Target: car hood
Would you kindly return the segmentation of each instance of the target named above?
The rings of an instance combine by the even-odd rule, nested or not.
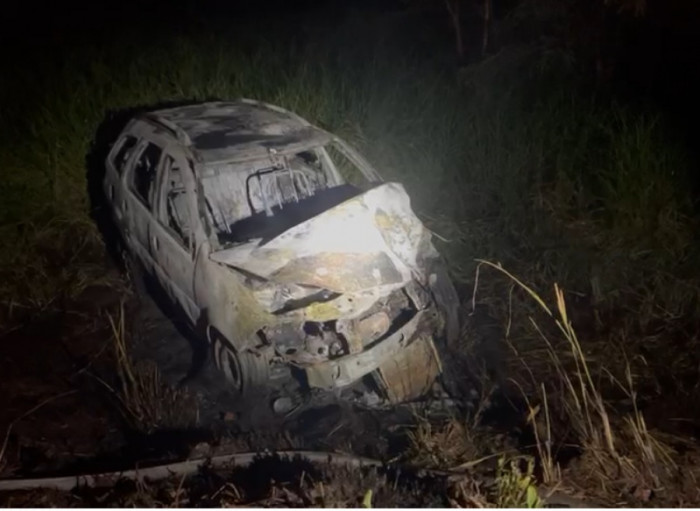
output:
[[[341,203],[289,229],[269,241],[255,240],[212,253],[210,259],[274,282],[319,288],[339,293],[354,293],[382,287],[392,289],[402,286],[414,278],[422,278],[422,260],[435,255],[430,239],[430,234],[410,208],[410,199],[403,186],[397,183],[385,183]]]

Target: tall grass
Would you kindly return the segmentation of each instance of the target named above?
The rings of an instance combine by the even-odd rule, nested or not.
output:
[[[557,483],[562,475],[554,452],[563,444],[574,442],[581,450],[579,482],[594,485],[593,491],[607,493],[611,490],[627,493],[635,489],[660,489],[677,475],[678,467],[674,459],[676,451],[648,429],[643,415],[637,405],[637,397],[630,367],[626,367],[626,381],[621,381],[612,377],[613,384],[628,396],[632,404],[631,412],[616,411],[607,400],[599,375],[609,373],[605,362],[593,365],[590,361],[569,316],[564,291],[554,284],[555,307],[550,307],[537,292],[499,265],[482,261],[486,265],[502,273],[533,302],[539,315],[533,314],[529,317],[529,323],[544,349],[544,362],[549,370],[533,369],[528,363],[533,359],[527,354],[519,357],[531,381],[519,381],[516,375],[510,379],[523,393],[529,409],[527,420],[532,426],[542,470],[543,482],[550,484]],[[564,428],[553,432],[552,417],[556,413],[563,419]],[[543,323],[538,317],[548,318],[549,325]],[[533,391],[531,387],[542,391]]]
[[[408,44],[397,49],[386,37],[377,37],[370,45],[354,44],[353,28],[311,36],[304,45],[261,42],[254,46],[237,44],[229,35],[125,37],[112,43],[74,49],[53,60],[38,58],[12,72],[13,79],[0,87],[4,107],[0,127],[0,201],[0,235],[6,240],[0,253],[3,301],[36,301],[32,289],[54,287],[54,277],[37,270],[16,285],[13,267],[37,265],[29,231],[62,230],[64,225],[78,225],[72,235],[82,240],[89,211],[84,162],[98,127],[109,112],[170,102],[246,96],[280,104],[345,137],[363,149],[386,177],[404,182],[412,195],[415,209],[439,236],[452,242],[441,245],[457,276],[468,280],[473,272],[462,264],[476,256],[498,258],[544,280],[557,280],[610,306],[635,300],[677,316],[696,306],[698,269],[690,245],[692,238],[691,204],[680,179],[686,171],[684,156],[670,143],[657,117],[637,114],[581,93],[565,72],[569,62],[531,48],[512,48],[458,73],[416,54]]]

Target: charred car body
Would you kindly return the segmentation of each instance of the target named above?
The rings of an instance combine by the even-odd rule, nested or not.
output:
[[[409,198],[400,183],[384,183],[365,159],[339,138],[278,107],[250,100],[191,105],[141,114],[130,121],[107,156],[104,190],[130,259],[151,274],[194,325],[200,325],[212,347],[216,364],[240,393],[273,384],[277,375],[290,370],[310,388],[347,389],[359,382],[372,386],[385,402],[400,402],[423,395],[441,374],[440,346],[456,333],[456,294],[427,230],[411,210]]]

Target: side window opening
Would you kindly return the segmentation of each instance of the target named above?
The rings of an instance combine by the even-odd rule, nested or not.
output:
[[[191,246],[192,236],[192,231],[186,191],[182,174],[183,170],[171,156],[167,155],[165,158],[165,170],[166,174],[165,189],[165,218],[161,219],[175,234],[181,243],[189,250]]]
[[[153,143],[148,143],[147,147],[142,152],[135,166],[132,178],[132,187],[137,194],[152,211],[153,204],[153,185],[155,181],[159,163],[162,153],[162,149]]]
[[[117,172],[121,175],[126,164],[132,155],[137,143],[137,138],[131,135],[127,135],[121,140],[121,144],[118,151],[114,156],[112,162]]]
[[[363,189],[367,187],[369,183],[368,177],[364,175],[362,171],[346,154],[333,144],[328,144],[325,148],[328,157],[335,168],[345,182],[358,188]]]

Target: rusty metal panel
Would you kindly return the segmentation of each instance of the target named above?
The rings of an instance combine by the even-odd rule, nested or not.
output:
[[[418,338],[391,359],[383,363],[379,368],[378,373],[381,384],[391,402],[398,403],[414,399],[426,394],[431,388],[441,371],[441,363],[430,335],[425,335]]]
[[[374,346],[359,353],[349,355],[336,360],[331,360],[306,368],[307,377],[309,385],[313,387],[338,388],[349,385],[394,359],[400,359],[400,354],[413,337],[423,318],[424,312],[420,311],[399,330]]]

